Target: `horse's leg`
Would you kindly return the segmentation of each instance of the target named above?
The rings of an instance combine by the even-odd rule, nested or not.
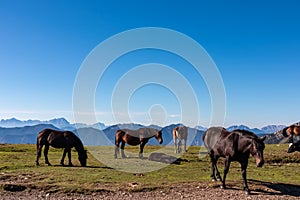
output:
[[[174,140],[174,153],[177,154],[178,152],[177,148],[177,144],[176,141],[177,141],[175,137]]]
[[[143,150],[146,143],[143,143],[143,141],[140,145],[140,147],[139,158],[142,159],[143,157]]]
[[[36,161],[36,165],[39,165],[39,158],[41,157],[41,153],[43,145],[44,144],[37,144],[37,154]]]
[[[178,142],[178,153],[181,153],[182,149],[182,143],[181,138]]]
[[[184,141],[184,152],[187,152],[186,147],[186,142],[187,142],[185,138]]]
[[[73,166],[72,162],[71,161],[71,148],[68,148],[68,152],[67,150],[69,162],[69,166]]]
[[[222,181],[222,179],[219,171],[217,167],[217,163],[219,158],[219,156],[214,156],[214,160],[215,164],[214,162],[214,167],[216,171],[216,176],[218,181]]]
[[[212,181],[216,181],[215,172],[215,163],[213,154],[210,154],[211,162],[212,166],[211,164],[211,177]]]
[[[51,165],[48,159],[48,158],[49,144],[46,144],[44,150],[45,163],[48,164],[49,167]]]
[[[62,156],[60,164],[63,166],[64,166],[64,161],[67,151],[67,150],[68,149],[64,148],[63,156]]]
[[[230,157],[226,157],[224,170],[224,174],[222,183],[221,187],[222,189],[226,189],[226,184],[225,183],[227,174],[228,174],[231,161]]]
[[[248,163],[248,160],[244,161],[246,162],[241,162],[241,167],[243,180],[244,182],[243,184],[245,193],[248,195],[250,194],[250,191],[248,187],[247,180],[246,171]]]
[[[125,158],[126,157],[124,152],[125,142],[123,141],[121,141],[121,154],[122,158]]]
[[[115,149],[114,158],[117,158],[117,156],[119,153],[119,146],[120,142],[116,140],[115,143]]]
[[[217,162],[219,158],[219,156],[215,156],[213,152],[210,153],[211,162],[212,166],[211,167],[211,177],[212,181],[222,181],[220,174],[220,172],[218,170],[217,166]]]

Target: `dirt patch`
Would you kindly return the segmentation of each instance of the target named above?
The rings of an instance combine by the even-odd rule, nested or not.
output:
[[[89,199],[162,199],[214,199],[223,199],[271,199],[299,199],[300,195],[300,186],[296,185],[278,183],[262,182],[251,180],[249,184],[251,191],[251,195],[246,195],[238,184],[232,183],[227,184],[228,189],[224,190],[220,188],[218,183],[185,183],[167,186],[150,190],[118,190],[116,191],[100,190],[87,194],[69,193],[43,191],[43,190],[29,188],[23,191],[14,192],[4,191],[1,192],[1,199],[15,199],[17,195],[19,199],[29,199],[33,200],[38,199]]]

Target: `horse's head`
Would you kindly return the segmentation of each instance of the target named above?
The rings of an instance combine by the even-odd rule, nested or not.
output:
[[[85,167],[87,162],[87,151],[85,150],[81,150],[83,151],[78,152],[78,158],[81,164],[81,166]]]
[[[300,143],[291,143],[289,144],[289,148],[287,152],[287,153],[291,153],[296,151],[300,151]]]
[[[250,151],[251,155],[255,158],[257,167],[262,167],[264,163],[264,159],[263,155],[264,147],[265,149],[264,141],[266,138],[266,136],[264,136],[260,138],[252,139],[251,148],[250,146]]]
[[[294,130],[296,126],[295,125],[291,125],[291,126],[284,128],[282,131],[283,136],[288,137],[289,137],[290,141],[294,140],[293,139],[294,134],[295,136],[295,130]]]
[[[162,133],[161,129],[160,131],[156,132],[156,134],[154,135],[157,140],[158,140],[159,144],[162,144],[163,142]]]

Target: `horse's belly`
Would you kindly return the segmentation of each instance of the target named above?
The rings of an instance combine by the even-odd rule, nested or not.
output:
[[[126,143],[132,146],[136,146],[140,144],[140,141],[129,141]]]

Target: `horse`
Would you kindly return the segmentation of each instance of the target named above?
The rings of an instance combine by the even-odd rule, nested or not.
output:
[[[235,161],[239,162],[241,166],[243,182],[244,190],[246,194],[250,194],[250,191],[248,187],[246,175],[246,170],[248,165],[248,161],[250,154],[255,158],[257,167],[262,167],[264,163],[263,152],[265,146],[264,144],[265,136],[260,138],[252,132],[244,130],[236,130],[229,132],[225,128],[221,127],[212,127],[207,130],[204,134],[202,139],[210,157],[212,165],[211,175],[212,181],[216,181],[215,172],[218,180],[222,182],[221,188],[226,189],[225,181],[230,165],[231,161]],[[223,181],[217,167],[217,162],[220,157],[225,157],[225,163]]]
[[[290,153],[298,151],[300,152],[300,141],[296,142],[298,143],[291,143],[289,144],[289,148],[287,152],[288,153]]]
[[[181,153],[182,149],[181,147],[182,145],[182,140],[184,140],[184,152],[186,152],[186,146],[188,131],[188,127],[182,126],[178,126],[174,128],[172,132],[173,139],[175,147],[175,153]],[[178,143],[175,142],[178,140]]]
[[[64,150],[62,158],[60,164],[64,166],[64,160],[67,153],[68,153],[69,165],[69,166],[73,166],[71,160],[71,148],[75,147],[75,148],[78,153],[78,158],[81,164],[81,166],[85,167],[86,166],[87,154],[86,150],[85,150],[82,142],[81,141],[73,132],[69,131],[61,131],[49,129],[44,129],[38,133],[36,147],[37,152],[36,165],[39,165],[39,158],[41,157],[41,153],[43,146],[45,146],[44,151],[45,163],[49,166],[51,165],[48,159],[48,154],[49,146],[51,146],[55,148],[64,148]]]
[[[284,128],[282,132],[283,136],[288,137],[289,137],[289,141],[292,142],[293,142],[293,137],[296,136],[300,136],[300,126],[292,125],[291,126]]]
[[[140,145],[139,158],[143,158],[143,150],[145,145],[149,140],[150,138],[155,137],[159,143],[160,144],[162,144],[163,140],[162,136],[162,132],[152,128],[141,128],[137,130],[133,130],[125,129],[116,131],[115,142],[115,152],[114,157],[117,158],[117,154],[119,154],[119,147],[121,143],[121,152],[122,158],[125,158],[124,150],[125,144],[126,143],[133,146]]]

